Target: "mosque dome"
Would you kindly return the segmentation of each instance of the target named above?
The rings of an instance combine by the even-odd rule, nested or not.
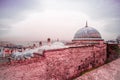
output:
[[[99,32],[95,29],[91,27],[87,26],[87,22],[86,21],[86,26],[80,29],[76,32],[73,40],[101,40],[101,36]]]

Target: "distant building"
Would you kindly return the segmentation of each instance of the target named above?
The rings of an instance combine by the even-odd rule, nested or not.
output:
[[[116,40],[118,43],[119,45],[120,43],[120,35],[118,35],[116,39]]]
[[[115,44],[119,46],[120,49],[120,35],[119,35],[115,38],[117,39],[111,40],[106,41],[106,44],[111,44],[115,45]]]

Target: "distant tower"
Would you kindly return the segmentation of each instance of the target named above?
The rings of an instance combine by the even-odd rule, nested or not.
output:
[[[47,40],[48,45],[52,44],[51,43],[51,39],[49,37]]]
[[[57,42],[59,42],[59,38],[57,38]]]
[[[86,26],[84,27],[88,27],[87,20],[86,22]]]
[[[42,41],[40,41],[39,44],[39,46],[42,46]]]
[[[36,48],[36,44],[33,44],[33,48]]]

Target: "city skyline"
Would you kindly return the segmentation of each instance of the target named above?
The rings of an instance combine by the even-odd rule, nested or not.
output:
[[[0,18],[0,40],[16,40],[20,41],[32,40],[45,40],[49,37],[53,39],[53,40],[57,39],[64,40],[72,40],[76,31],[85,26],[86,21],[88,21],[88,26],[92,27],[98,30],[100,33],[103,39],[107,40],[116,39],[116,38],[120,33],[119,29],[120,21],[120,13],[119,15],[120,8],[120,4],[119,0],[99,0],[101,1],[95,0],[70,0],[33,0],[1,0],[0,5],[0,11],[1,9]]]

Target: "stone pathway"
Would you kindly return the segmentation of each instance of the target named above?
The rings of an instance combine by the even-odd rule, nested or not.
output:
[[[81,76],[73,80],[120,80],[120,58],[110,63],[106,64],[105,65],[100,67],[96,69]]]
[[[21,65],[9,66],[4,66],[0,67],[0,80],[45,80],[46,75],[45,71],[46,73],[46,67],[44,62],[38,62],[34,63],[25,65]]]

